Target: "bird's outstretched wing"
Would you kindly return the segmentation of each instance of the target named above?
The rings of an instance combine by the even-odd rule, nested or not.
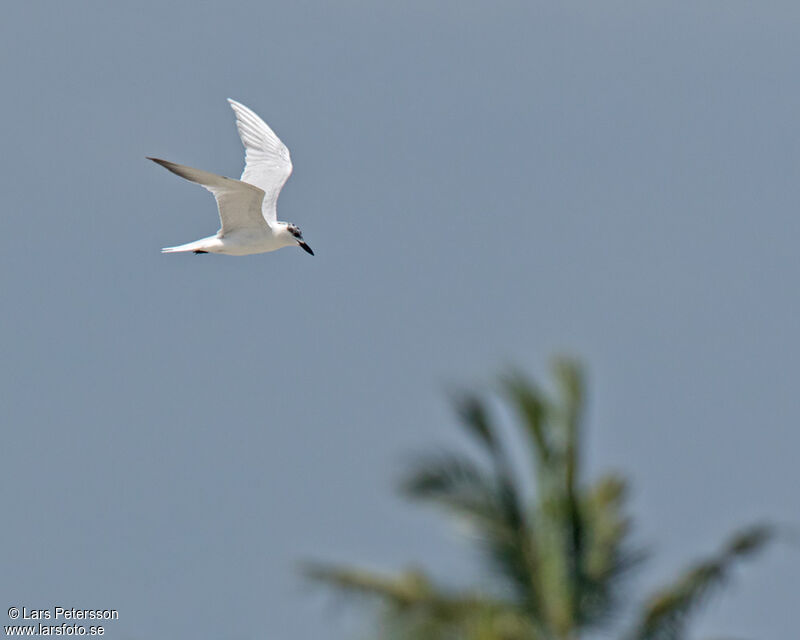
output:
[[[262,205],[263,216],[269,225],[274,225],[277,220],[276,210],[279,193],[292,172],[292,165],[289,150],[262,119],[247,107],[231,99],[227,99],[235,113],[238,132],[246,151],[245,168],[241,177],[241,181],[251,184],[263,190],[265,194]]]
[[[148,157],[153,161],[183,178],[201,185],[213,194],[217,202],[221,225],[219,237],[236,230],[247,229],[254,229],[265,230],[267,226],[261,211],[264,194],[263,190],[251,184],[160,159]]]

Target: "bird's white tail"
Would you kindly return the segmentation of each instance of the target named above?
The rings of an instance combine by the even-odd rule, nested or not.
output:
[[[192,242],[178,246],[162,248],[161,251],[163,253],[184,252],[201,251],[207,251],[204,247],[206,243],[202,240]]]

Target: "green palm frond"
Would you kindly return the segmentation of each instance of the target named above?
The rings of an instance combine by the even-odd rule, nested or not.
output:
[[[551,640],[548,636],[539,632],[529,618],[511,609],[497,609],[478,605],[456,618],[443,619],[422,608],[418,608],[410,611],[388,611],[384,613],[383,622],[380,626],[381,637],[387,640]]]
[[[477,439],[479,443],[487,449],[490,453],[495,454],[499,448],[499,440],[492,425],[485,402],[479,395],[471,392],[462,392],[453,396],[453,404],[463,426],[468,433]]]
[[[411,498],[429,501],[443,506],[462,519],[476,538],[497,574],[512,590],[518,599],[530,608],[537,609],[537,597],[533,591],[532,576],[535,575],[533,537],[524,513],[519,504],[519,494],[504,469],[483,470],[465,456],[452,454],[421,457],[401,486],[404,493]]]
[[[498,508],[496,496],[497,490],[495,480],[469,458],[462,455],[447,453],[432,455],[420,456],[413,463],[412,468],[400,485],[402,493],[412,499],[427,501],[443,506],[456,515],[473,521],[474,525],[482,527],[490,526],[497,521]]]
[[[581,479],[580,452],[580,421],[583,408],[583,380],[577,363],[562,358],[554,363],[554,376],[557,383],[560,399],[556,406],[556,420],[560,422],[563,435],[563,466],[564,534],[567,545],[566,560],[570,590],[569,596],[573,622],[577,627],[589,621],[588,613],[582,605],[582,599],[588,585],[585,564],[586,523],[579,496]]]
[[[306,566],[304,572],[308,577],[346,593],[354,595],[377,598],[385,607],[383,628],[385,637],[394,640],[450,639],[471,640],[544,640],[530,620],[506,602],[480,594],[467,592],[453,592],[436,585],[421,571],[411,570],[395,575],[386,575],[359,569],[313,564]]]
[[[521,425],[526,432],[532,447],[536,469],[540,474],[545,473],[554,457],[553,446],[550,433],[548,433],[546,422],[548,407],[548,402],[545,395],[521,372],[514,370],[500,377],[500,389],[516,411]]]
[[[630,519],[624,510],[627,488],[624,479],[614,474],[609,474],[600,478],[583,496],[581,510],[585,514],[586,534],[584,554],[584,581],[579,605],[584,625],[589,626],[602,626],[611,622],[619,610],[625,578],[645,560],[644,551],[630,547],[627,541],[631,526]]]
[[[632,640],[679,640],[685,637],[685,631],[691,616],[704,604],[715,589],[720,587],[727,581],[736,562],[760,551],[775,537],[775,531],[772,526],[760,524],[736,533],[718,554],[689,568],[676,582],[654,594],[645,605],[639,622],[631,636]]]
[[[537,572],[536,545],[520,486],[498,436],[485,400],[476,393],[464,393],[456,400],[456,408],[464,428],[485,449],[490,463],[484,467],[479,466],[466,456],[459,454],[442,454],[420,458],[401,486],[402,491],[409,497],[438,503],[465,520],[475,535],[484,553],[500,580],[510,587],[518,601],[537,616],[540,612],[540,600],[535,579]]]
[[[538,545],[538,556],[541,560],[540,592],[546,603],[547,616],[553,626],[562,633],[598,618],[583,595],[591,585],[586,566],[587,519],[581,499],[583,491],[580,458],[580,424],[583,408],[583,380],[577,363],[566,359],[555,360],[553,368],[557,392],[551,395],[543,393],[521,373],[513,371],[501,378],[501,389],[515,410],[521,428],[531,450],[538,495],[535,521]]]
[[[461,418],[461,424],[469,434],[476,436],[486,449],[491,462],[491,483],[492,487],[508,523],[515,528],[524,520],[524,511],[521,494],[509,460],[504,451],[496,434],[497,430],[492,423],[487,406],[487,402],[477,394],[465,393],[455,407]]]
[[[455,618],[477,607],[502,608],[502,602],[472,593],[456,593],[437,585],[421,570],[411,569],[395,574],[385,574],[357,568],[352,568],[313,563],[304,565],[304,574],[311,579],[351,594],[369,597],[375,597],[397,609],[404,609],[412,607],[424,607],[443,619]]]
[[[303,567],[303,572],[306,577],[351,594],[376,597],[402,608],[438,597],[431,582],[423,572],[416,570],[410,570],[397,575],[386,575],[361,569],[342,567],[316,563],[306,563]]]

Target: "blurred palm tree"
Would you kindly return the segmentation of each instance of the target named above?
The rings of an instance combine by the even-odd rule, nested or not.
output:
[[[412,570],[388,576],[356,568],[316,564],[306,567],[308,575],[339,590],[374,597],[381,603],[377,637],[393,640],[576,640],[593,631],[617,629],[615,635],[626,640],[681,640],[687,637],[687,624],[715,589],[725,584],[735,562],[759,551],[775,536],[773,528],[762,523],[736,532],[716,555],[690,566],[671,584],[656,590],[633,615],[623,602],[623,589],[633,570],[644,561],[644,554],[629,543],[630,520],[625,511],[626,483],[622,477],[610,473],[589,484],[582,478],[581,431],[584,386],[580,368],[570,360],[558,360],[554,367],[555,391],[549,395],[517,371],[500,378],[499,397],[514,410],[527,450],[526,478],[513,467],[490,411],[491,397],[467,392],[454,399],[461,424],[478,445],[482,460],[463,453],[440,453],[419,458],[402,484],[403,493],[412,499],[432,503],[468,525],[488,562],[487,580],[481,588],[455,589],[436,584],[424,571]]]

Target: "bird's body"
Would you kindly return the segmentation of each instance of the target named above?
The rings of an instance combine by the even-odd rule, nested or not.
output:
[[[276,206],[279,193],[293,170],[288,150],[261,118],[245,106],[233,100],[228,100],[236,115],[238,131],[246,150],[245,168],[240,181],[156,158],[149,158],[177,175],[203,186],[213,194],[217,202],[222,227],[216,235],[181,245],[162,249],[164,253],[182,252],[215,253],[238,256],[273,251],[286,246],[298,246],[313,255],[312,251],[304,241],[301,233],[295,225],[277,220]]]
[[[283,247],[297,244],[294,239],[282,242],[278,237],[269,231],[255,233],[237,233],[221,238],[215,235],[200,239],[196,241],[173,247],[166,247],[162,249],[162,253],[184,252],[207,253],[217,253],[229,255],[240,256],[274,251]]]

